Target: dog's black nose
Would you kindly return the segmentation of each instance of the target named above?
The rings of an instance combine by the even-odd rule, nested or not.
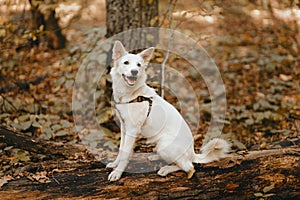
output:
[[[134,76],[136,76],[138,74],[138,70],[131,70],[131,74]]]

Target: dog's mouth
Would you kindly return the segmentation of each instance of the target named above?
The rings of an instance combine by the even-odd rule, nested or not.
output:
[[[137,80],[137,76],[127,76],[123,74],[122,75],[122,76],[126,83],[130,86],[134,86]]]

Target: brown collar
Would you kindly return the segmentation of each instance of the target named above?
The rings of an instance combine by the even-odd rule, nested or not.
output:
[[[138,97],[128,102],[123,103],[119,103],[115,102],[117,104],[126,104],[133,103],[137,103],[145,101],[148,101],[149,102],[149,106],[147,116],[148,117],[151,111],[152,105],[153,102],[152,97],[150,97],[138,96]]]

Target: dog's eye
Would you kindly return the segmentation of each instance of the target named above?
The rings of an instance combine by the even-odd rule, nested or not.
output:
[[[124,64],[127,65],[129,64],[129,61],[125,61]]]
[[[136,64],[138,65],[136,66],[141,67],[141,64],[139,63]]]

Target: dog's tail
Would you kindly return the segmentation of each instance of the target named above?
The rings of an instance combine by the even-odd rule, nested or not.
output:
[[[215,138],[211,140],[201,148],[201,154],[195,154],[194,161],[194,163],[208,163],[214,161],[216,161],[222,158],[227,157],[227,154],[230,150],[230,144],[224,140],[219,138]]]

